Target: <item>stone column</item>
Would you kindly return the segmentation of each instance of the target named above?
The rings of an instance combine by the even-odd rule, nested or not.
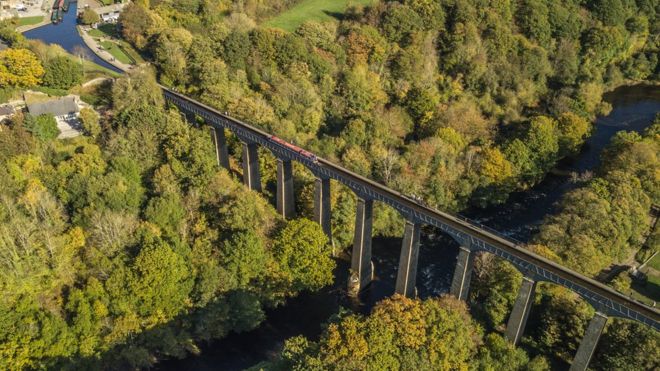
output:
[[[330,178],[316,178],[315,183],[314,206],[314,220],[319,223],[325,233],[329,237],[330,244],[332,240],[331,221],[331,210],[330,187]]]
[[[401,294],[407,297],[413,297],[415,292],[419,247],[421,224],[407,220],[405,226],[396,283],[395,289],[395,293]]]
[[[293,218],[295,211],[294,207],[295,203],[294,198],[293,172],[291,160],[285,160],[277,159],[277,210],[280,215],[287,219]]]
[[[576,355],[570,367],[570,371],[582,371],[586,370],[592,356],[594,352],[602,332],[607,322],[607,317],[603,314],[597,312],[591,320],[577,351]]]
[[[351,264],[351,273],[349,279],[348,290],[350,295],[356,295],[370,283],[372,278],[371,253],[372,232],[373,200],[358,197],[355,230]]]
[[[461,300],[467,300],[473,265],[474,259],[474,253],[468,248],[464,246],[460,246],[453,278],[450,290],[450,294]]]
[[[249,143],[243,142],[242,160],[243,174],[243,178],[244,184],[252,190],[259,192],[261,191],[260,171],[259,167],[258,148],[258,144],[254,143]]]
[[[523,277],[523,280],[506,327],[505,336],[512,344],[516,345],[522,336],[524,332],[525,327],[534,298],[535,293],[536,281],[533,280],[527,277]]]
[[[230,170],[228,151],[224,129],[225,128],[219,128],[211,127],[211,135],[215,146],[216,156],[218,166],[224,167],[225,169]]]

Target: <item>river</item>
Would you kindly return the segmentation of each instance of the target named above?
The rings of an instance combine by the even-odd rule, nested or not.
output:
[[[122,71],[100,58],[85,44],[76,27],[77,25],[77,2],[71,2],[68,12],[64,13],[62,22],[55,24],[50,24],[22,33],[26,38],[31,39],[40,40],[47,44],[57,44],[70,53],[76,55],[78,50],[84,50],[88,60],[113,71],[121,73]]]
[[[366,313],[375,303],[393,292],[399,255],[400,238],[373,238],[373,257],[376,273],[375,281],[360,295],[359,303],[347,299],[344,289],[350,264],[340,259],[335,275],[336,285],[313,294],[304,293],[287,301],[286,305],[267,311],[267,319],[257,329],[239,334],[231,334],[224,338],[202,346],[200,355],[187,357],[181,360],[166,360],[158,364],[155,369],[164,371],[195,370],[242,370],[263,361],[275,358],[286,339],[300,334],[312,339],[318,339],[324,323],[343,306]],[[604,95],[604,99],[612,105],[612,111],[606,116],[596,119],[594,131],[578,156],[561,162],[557,168],[556,175],[550,174],[538,185],[527,191],[514,193],[505,204],[484,209],[466,211],[466,215],[517,240],[526,241],[535,233],[544,216],[555,211],[556,202],[568,191],[578,186],[572,179],[571,173],[581,174],[596,170],[600,162],[600,153],[607,145],[613,135],[622,130],[642,132],[660,111],[660,86],[637,85],[622,87]],[[418,293],[421,298],[438,295],[448,292],[459,246],[449,237],[429,234],[424,234],[421,241],[418,272]]]
[[[233,333],[224,338],[201,346],[201,355],[193,355],[181,360],[163,360],[154,369],[166,371],[193,370],[241,370],[276,356],[287,338],[300,335],[316,340],[321,333],[323,324],[343,306],[365,313],[378,301],[390,295],[394,290],[401,240],[397,238],[381,238],[375,237],[372,250],[376,276],[374,281],[361,295],[358,302],[347,298],[345,290],[349,266],[347,260],[339,260],[335,275],[335,285],[315,293],[303,293],[297,297],[288,300],[284,306],[266,311],[267,319],[255,330],[239,334]],[[660,86],[635,85],[622,87],[604,95],[604,99],[612,105],[612,111],[606,116],[598,118],[595,123],[595,130],[578,156],[561,162],[554,173],[549,175],[538,185],[527,191],[513,193],[505,204],[484,209],[466,210],[465,215],[512,238],[526,242],[535,232],[545,216],[555,211],[556,202],[568,191],[579,185],[570,176],[554,174],[580,174],[597,169],[602,151],[616,132],[623,130],[642,132],[653,120],[656,113],[660,112]],[[439,295],[448,292],[459,246],[449,237],[434,233],[432,229],[426,229],[421,239],[417,283],[420,298]],[[60,45],[71,53],[78,47],[84,48],[93,56],[92,60],[105,67],[116,70],[113,66],[100,59],[87,48],[76,29],[76,3],[72,3],[70,11],[64,15],[64,20],[59,25],[49,25],[24,33],[26,37]]]

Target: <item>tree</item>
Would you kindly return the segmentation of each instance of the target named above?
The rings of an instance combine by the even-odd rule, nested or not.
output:
[[[0,87],[28,87],[36,85],[41,82],[41,78],[44,74],[44,69],[34,53],[26,49],[13,49],[9,48],[0,52]]]
[[[89,25],[95,24],[99,22],[100,22],[100,18],[98,14],[92,9],[88,8],[88,9],[83,10],[79,17],[82,24]]]
[[[591,8],[595,14],[597,18],[601,20],[606,26],[613,26],[622,24],[625,19],[627,19],[627,9],[625,9],[622,0],[591,0],[589,3]]]
[[[498,369],[499,364],[506,364],[505,368],[514,370],[537,369],[548,369],[542,360],[531,364],[523,350],[517,350],[498,335],[489,335],[477,354],[477,348],[481,343],[483,334],[480,329],[471,318],[464,303],[448,296],[422,301],[409,299],[396,295],[378,303],[368,317],[352,314],[340,314],[336,320],[329,324],[317,344],[299,336],[286,341],[279,367],[295,370],[318,369],[410,370],[415,369],[467,369],[469,365],[479,363],[484,370]]]
[[[181,200],[179,194],[168,194],[151,199],[145,211],[145,215],[146,219],[158,226],[166,233],[173,236],[178,234],[185,215],[185,211]]]
[[[419,15],[408,6],[396,3],[389,3],[391,4],[383,14],[380,25],[388,40],[398,43],[402,42],[406,43],[411,35],[413,33],[418,31],[423,27],[422,20]]]
[[[260,276],[266,267],[268,257],[261,238],[252,231],[240,231],[232,234],[231,238],[222,244],[222,265],[230,274],[232,283],[229,287],[236,288],[247,288],[251,281]]]
[[[161,26],[162,21],[159,16],[153,13],[143,5],[135,2],[130,2],[120,15],[119,22],[121,26],[122,34],[127,40],[140,49],[144,48],[147,44],[150,37],[156,33]]]
[[[82,81],[83,73],[79,65],[72,59],[66,56],[58,56],[48,61],[45,68],[45,73],[43,77],[43,84],[50,87],[58,89],[68,89],[75,85],[79,84]]]
[[[249,53],[249,49],[251,44],[248,33],[235,31],[229,34],[223,43],[223,53],[222,53],[224,61],[231,67],[237,69],[246,69],[246,60]]]
[[[287,275],[295,291],[310,290],[314,291],[332,283],[335,264],[331,257],[331,250],[328,244],[328,239],[318,224],[307,219],[297,219],[289,222],[276,238],[274,242],[274,255],[281,268]]]
[[[136,68],[127,73],[126,77],[116,81],[112,88],[113,106],[117,111],[123,111],[129,109],[157,108],[161,109],[164,103],[161,89],[158,84],[155,78],[152,70],[147,67]]]
[[[99,122],[99,115],[93,108],[85,107],[80,111],[80,118],[81,122],[86,134],[94,138],[98,137],[101,133],[102,129]]]
[[[535,173],[534,176],[537,180],[544,175],[546,171],[550,169],[556,162],[559,149],[559,144],[557,132],[557,124],[555,120],[549,117],[543,116],[537,116],[531,120],[525,143],[530,150],[531,157],[535,165],[532,171]]]
[[[660,341],[660,334],[649,327],[638,323],[614,318],[607,327],[601,338],[592,362],[591,367],[597,369],[637,370],[650,369],[657,367],[657,363],[660,358],[660,348],[657,346]]]
[[[564,156],[577,154],[585,139],[589,134],[591,130],[591,123],[586,119],[571,112],[566,112],[559,117],[558,124],[558,128],[560,133],[559,144],[559,152]]]
[[[536,41],[543,46],[547,46],[550,40],[551,33],[548,8],[545,1],[539,0],[524,0],[518,10],[517,18],[518,22],[526,36]]]
[[[152,316],[159,320],[168,319],[179,313],[184,308],[193,284],[189,263],[180,255],[175,252],[167,243],[159,241],[145,245],[136,258],[132,266],[131,272],[124,284],[131,288],[127,295],[133,295],[136,301],[136,311],[143,316]],[[165,318],[157,318],[164,314]]]
[[[376,107],[386,102],[387,98],[380,86],[380,80],[378,76],[363,66],[359,66],[349,71],[346,71],[343,77],[341,88],[341,93],[346,103],[346,113],[350,116],[368,115]]]
[[[168,28],[161,33],[158,37],[157,42],[155,42],[154,55],[160,69],[162,82],[169,85],[185,83],[188,77],[186,57],[193,41],[193,37],[191,33],[185,29],[181,28]]]
[[[29,114],[25,116],[24,125],[27,130],[35,137],[43,141],[49,141],[54,139],[58,136],[60,132],[57,126],[56,120],[53,115],[47,114],[43,114],[35,117]]]

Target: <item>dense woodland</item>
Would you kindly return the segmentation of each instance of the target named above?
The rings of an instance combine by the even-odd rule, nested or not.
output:
[[[407,194],[419,195],[428,205],[451,211],[504,202],[510,192],[535,186],[560,159],[576,154],[591,131],[592,118],[609,110],[601,93],[624,83],[660,79],[658,3],[652,0],[519,0],[413,0],[376,2],[372,7],[350,9],[336,23],[305,23],[292,33],[262,27],[258,24],[296,1],[154,0],[132,2],[120,18],[122,36],[153,61],[159,81]],[[182,357],[198,350],[199,342],[254,328],[264,319],[264,310],[304,290],[316,290],[333,282],[331,253],[348,247],[353,236],[354,196],[348,189],[333,187],[333,247],[317,225],[304,218],[311,211],[312,175],[296,167],[297,220],[286,221],[276,215],[268,199],[273,194],[274,162],[265,151],[261,157],[267,198],[245,189],[233,175],[216,167],[207,130],[186,124],[180,113],[165,107],[153,72],[145,67],[98,90],[91,99],[103,110],[82,112],[86,136],[66,141],[56,140],[52,117],[17,116],[0,130],[0,358],[0,368],[110,369],[148,366],[163,357]],[[540,285],[530,319],[535,325],[523,340],[524,351],[507,345],[500,334],[520,285],[520,273],[494,256],[478,257],[469,307],[450,298],[411,300],[398,297],[384,301],[368,316],[340,312],[317,343],[300,337],[288,340],[280,360],[262,367],[278,369],[453,368],[542,370],[570,361],[594,309],[562,288]],[[635,253],[648,229],[648,209],[659,202],[659,121],[642,135],[624,132],[615,137],[597,174],[562,200],[559,214],[549,217],[528,248],[591,276]],[[0,87],[6,91],[25,88],[66,89],[80,82],[74,60],[0,27],[0,35],[12,48],[0,53]],[[612,320],[591,365],[598,369],[654,369],[660,357],[659,333],[631,322]],[[399,237],[403,223],[394,210],[376,206],[374,232]],[[624,292],[630,283],[622,276],[614,285]],[[240,155],[236,138],[229,138],[234,157]]]
[[[439,1],[409,0],[401,2],[378,2],[370,8],[349,10],[339,23],[305,23],[292,33],[260,27],[240,5],[248,2],[215,1],[134,2],[120,20],[124,37],[153,59],[162,82],[357,171],[408,194],[420,195],[428,204],[455,212],[471,205],[483,206],[504,201],[512,190],[526,189],[540,181],[559,159],[575,153],[590,132],[592,117],[609,109],[601,100],[602,92],[627,81],[657,79],[658,24],[654,2],[613,0],[584,2],[522,1]],[[339,246],[350,244],[350,213],[334,219]],[[377,213],[381,233],[398,232],[396,216],[384,209]],[[352,202],[345,189],[337,196],[343,203]]]
[[[155,355],[182,356],[197,349],[194,341],[222,337],[228,332],[251,329],[263,320],[263,307],[276,305],[303,290],[314,290],[331,283],[334,264],[326,238],[318,225],[306,219],[283,221],[264,198],[244,188],[226,172],[217,169],[208,132],[188,125],[178,113],[166,110],[152,74],[141,70],[115,83],[111,92],[112,116],[101,119],[91,111],[82,116],[89,135],[62,142],[34,130],[21,115],[0,130],[0,287],[3,293],[0,305],[0,369],[66,368],[129,368],[146,366],[156,361]]]

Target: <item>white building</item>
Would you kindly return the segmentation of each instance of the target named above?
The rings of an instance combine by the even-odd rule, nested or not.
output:
[[[100,16],[102,23],[115,23],[118,21],[121,10],[125,7],[126,3],[119,3],[115,4],[94,9],[94,11]]]

